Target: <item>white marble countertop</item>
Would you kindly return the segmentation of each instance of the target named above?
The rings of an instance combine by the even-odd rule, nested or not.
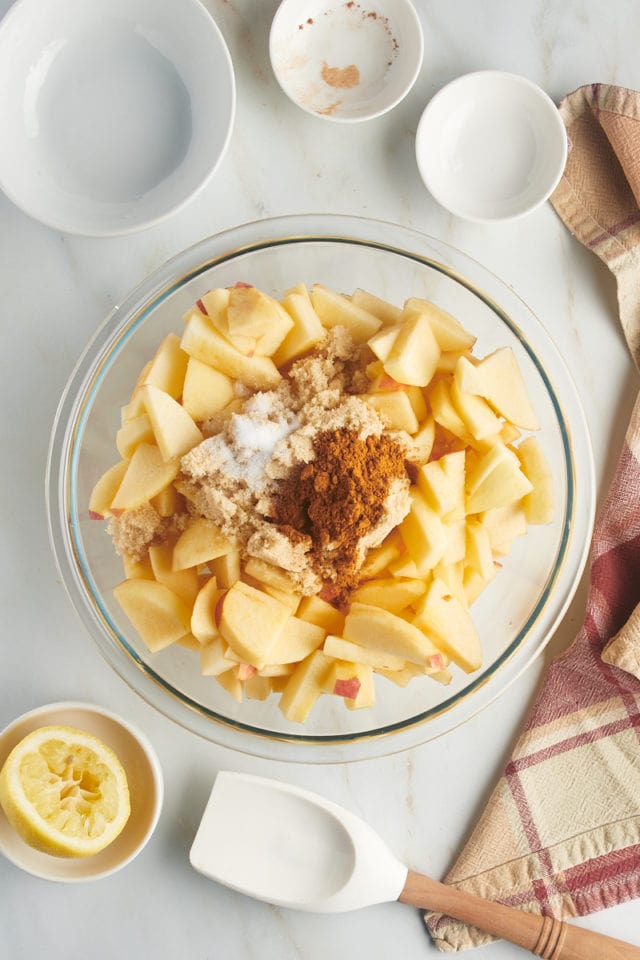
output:
[[[477,259],[515,289],[547,326],[573,374],[592,431],[599,499],[605,494],[639,383],[618,326],[614,282],[600,260],[573,241],[548,204],[520,222],[488,227],[461,222],[438,207],[421,185],[414,158],[414,135],[421,110],[435,91],[454,76],[476,69],[497,68],[521,73],[543,86],[555,100],[585,82],[604,81],[640,88],[637,47],[640,13],[634,0],[540,0],[508,4],[500,0],[450,0],[445,5],[416,0],[425,33],[425,63],[413,91],[391,114],[365,124],[335,125],[300,112],[281,93],[270,71],[266,37],[277,0],[206,0],[229,45],[238,81],[238,119],[229,149],[215,177],[197,201],[160,226],[123,239],[94,240],[61,235],[29,219],[0,194],[0,240],[2,444],[5,466],[1,476],[4,523],[0,549],[0,606],[3,622],[0,727],[29,708],[54,700],[87,699],[114,709],[142,727],[156,746],[166,775],[166,800],[160,823],[148,847],[124,872],[90,885],[66,886],[35,880],[0,858],[0,955],[8,960],[133,957],[315,960],[356,956],[420,958],[437,955],[417,912],[396,903],[335,917],[295,914],[249,900],[208,882],[190,868],[187,855],[213,776],[220,767],[277,775],[326,794],[369,820],[405,862],[438,878],[446,871],[488,796],[547,663],[577,633],[586,598],[584,581],[546,654],[495,703],[473,721],[440,740],[396,757],[337,767],[275,764],[232,753],[193,736],[152,710],[111,671],[83,629],[57,577],[45,527],[44,472],[49,434],[59,395],[82,348],[106,313],[139,281],[169,257],[199,239],[240,222],[288,213],[325,212],[357,214],[399,222],[449,242]],[[584,925],[640,944],[640,903],[635,901],[580,921]],[[475,952],[478,959],[507,960],[524,954],[501,942]],[[0,14],[11,5],[0,0]]]

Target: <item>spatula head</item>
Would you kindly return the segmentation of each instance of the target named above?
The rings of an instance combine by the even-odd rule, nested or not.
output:
[[[407,870],[391,853],[376,833],[352,813],[316,794],[280,781],[222,770],[217,777],[190,852],[191,865],[206,876],[247,895],[278,905],[312,912],[341,912],[398,898],[406,880]]]

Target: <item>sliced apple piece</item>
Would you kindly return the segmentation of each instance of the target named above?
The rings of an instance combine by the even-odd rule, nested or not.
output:
[[[167,393],[147,383],[142,388],[143,401],[159,449],[165,461],[171,461],[182,456],[203,440],[203,436],[191,417],[182,406]]]
[[[304,355],[326,336],[326,331],[312,305],[308,293],[291,292],[283,298],[282,305],[293,321],[293,326],[273,355],[273,361],[279,367]]]
[[[360,691],[361,685],[360,673],[364,665],[341,660],[334,660],[323,682],[323,689],[325,693],[332,694],[354,700]],[[372,667],[367,667],[369,673]]]
[[[378,359],[383,364],[387,359],[402,327],[402,323],[398,323],[391,326],[385,326],[366,341],[369,347]]]
[[[483,378],[477,369],[477,361],[472,360],[470,357],[464,354],[458,354],[453,370],[455,383],[461,392],[481,396],[483,393]]]
[[[471,469],[467,470],[466,481],[467,494],[466,509],[468,514],[479,513],[495,507],[504,506],[523,497],[532,491],[533,487],[520,468],[520,462],[516,454],[502,443],[496,443],[486,454],[482,455]]]
[[[191,356],[211,365],[218,370],[256,390],[268,390],[274,388],[281,379],[281,375],[272,360],[265,356],[245,356],[230,343],[213,327],[208,318],[197,310],[192,310],[188,315],[181,343],[182,349]]]
[[[392,577],[386,578],[372,579],[360,585],[351,595],[351,601],[381,607],[393,613],[398,613],[417,600],[426,591],[426,585],[423,579],[416,579]]]
[[[219,631],[235,652],[239,654],[245,662],[251,663],[259,669],[271,662],[271,650],[291,615],[289,609],[272,597],[239,580],[226,593],[221,603],[221,613],[219,623]]]
[[[500,434],[504,422],[497,417],[486,400],[479,396],[461,391],[454,378],[450,387],[452,403],[465,424],[472,437],[477,440],[483,440],[487,438],[496,437]]]
[[[392,430],[403,430],[410,434],[416,433],[419,427],[419,423],[406,391],[365,394],[361,395],[361,399],[378,412],[385,425]]]
[[[220,587],[226,589],[230,588],[236,581],[240,580],[241,572],[240,554],[238,549],[234,548],[224,555],[217,558],[211,562],[211,568],[212,572],[215,576]]]
[[[233,545],[221,532],[218,526],[212,521],[203,517],[193,519],[177,540],[173,553],[173,570],[179,570],[204,564],[221,556],[233,549]]]
[[[292,615],[286,622],[283,629],[277,639],[270,652],[270,664],[299,662],[321,646],[326,636],[326,632],[323,628]]]
[[[321,651],[315,651],[300,663],[288,679],[280,698],[279,706],[285,717],[291,721],[302,723],[306,720],[319,697],[323,691],[323,685],[331,663]]]
[[[149,558],[156,580],[165,585],[175,593],[183,598],[191,611],[200,587],[196,568],[175,571],[173,567],[173,550],[171,544],[152,544],[148,550]]]
[[[173,484],[170,484],[151,499],[150,503],[161,517],[166,518],[173,516],[183,509],[184,499],[182,495],[178,492]]]
[[[201,421],[211,418],[233,400],[235,395],[233,379],[211,366],[193,357],[189,357],[185,376],[182,403],[184,408],[194,421]]]
[[[200,588],[194,600],[190,623],[191,631],[201,645],[210,644],[219,634],[216,619],[216,611],[218,602],[225,592],[218,587],[216,576],[211,576]]]
[[[139,385],[150,384],[167,393],[176,400],[181,397],[188,358],[180,346],[180,338],[173,333],[169,333],[162,341],[144,376],[139,380]]]
[[[452,522],[448,521],[444,522],[444,527],[446,535],[447,545],[440,562],[444,564],[454,564],[464,559],[467,551],[467,539],[466,534],[467,522],[464,517]]]
[[[184,600],[165,585],[153,580],[142,579],[124,580],[114,588],[114,597],[150,651],[156,652],[172,644],[189,632],[190,618],[190,607]]]
[[[414,487],[411,491],[411,509],[400,525],[400,532],[403,540],[412,559],[415,563],[420,576],[425,576],[434,565],[441,560],[447,547],[446,534],[442,521],[438,515],[429,505],[424,497],[418,489]]]
[[[227,314],[230,296],[230,288],[217,288],[206,292],[196,304],[196,308],[207,318],[218,333],[243,355],[253,356],[256,350],[257,340],[255,336],[239,333],[234,334],[230,329]],[[184,318],[186,323],[189,316],[189,312]]]
[[[381,320],[377,317],[353,303],[346,297],[320,284],[314,284],[310,293],[313,306],[324,327],[330,329],[336,326],[343,326],[349,331],[355,343],[363,343],[376,333],[381,326]]]
[[[389,573],[394,577],[414,579],[420,579],[420,575],[416,564],[407,551],[406,551],[390,563],[388,567]]]
[[[402,309],[395,305],[380,297],[358,287],[351,296],[351,302],[355,305],[365,310],[369,313],[379,318],[385,326],[395,324],[400,322],[402,318]]]
[[[477,570],[469,566],[465,566],[463,576],[464,605],[469,608],[485,589],[487,583]]]
[[[262,356],[271,356],[280,346],[287,335],[294,325],[294,320],[276,299],[253,286],[235,286],[230,289],[227,313],[228,329],[233,336],[238,334],[255,337],[256,341],[255,354]]]
[[[458,451],[443,455],[440,459],[423,464],[418,471],[417,478],[417,485],[425,497],[428,504],[438,515],[449,522],[463,518],[465,514],[465,451]]]
[[[334,635],[328,635],[325,640],[323,649],[326,656],[331,658],[369,665],[376,669],[401,670],[405,664],[404,659],[384,650],[371,649]]]
[[[90,496],[88,511],[91,519],[104,519],[111,516],[111,506],[129,466],[126,461],[121,461],[108,468],[97,481]]]
[[[116,437],[116,446],[121,456],[125,460],[129,460],[133,454],[136,447],[141,443],[153,443],[155,438],[151,423],[146,413],[141,414],[126,421],[117,432]]]
[[[146,556],[139,560],[133,558],[127,555],[123,555],[122,558],[124,574],[127,579],[155,579],[149,558]]]
[[[459,320],[432,302],[418,298],[409,298],[404,305],[404,317],[414,314],[422,314],[428,319],[435,338],[441,351],[459,353],[472,349],[476,341],[476,337],[465,329]]]
[[[486,583],[493,579],[496,573],[488,530],[479,521],[468,517],[466,525],[466,554],[465,558],[467,565],[477,572]]]
[[[364,562],[360,570],[360,575],[363,580],[376,577],[381,573],[394,561],[399,558],[406,548],[399,535],[396,531],[392,531],[379,546],[370,550],[367,554]]]
[[[300,602],[301,594],[281,590],[271,585],[256,580],[254,585],[256,585],[265,592],[276,599],[288,608],[292,615],[296,613]]]
[[[265,584],[268,584],[284,592],[292,592],[294,589],[294,583],[290,574],[282,569],[259,558],[253,557],[249,557],[245,564],[245,571],[248,575]]]
[[[355,697],[356,698],[344,697],[343,701],[348,710],[355,710],[374,707],[376,699],[374,677],[372,668],[365,665],[360,665],[358,675],[360,682],[360,687]]]
[[[425,315],[418,313],[404,320],[387,357],[383,362],[385,370],[390,376],[402,383],[423,387],[429,384],[436,370],[440,349],[433,333],[429,320]]]
[[[405,660],[421,664],[427,663],[429,656],[439,653],[438,649],[428,637],[416,626],[400,617],[378,607],[353,602],[345,621],[344,638],[365,647],[390,653]]]
[[[242,682],[238,677],[234,668],[215,675],[215,679],[220,685],[224,689],[229,693],[236,702],[242,703],[243,699],[243,686]]]
[[[272,684],[270,678],[256,674],[244,681],[244,694],[247,699],[262,701],[267,699],[272,691]]]
[[[230,297],[230,289],[229,287],[211,289],[203,294],[197,303],[196,306],[214,322],[223,329],[228,329],[226,315]]]
[[[530,401],[524,381],[514,353],[510,347],[502,347],[482,359],[476,369],[482,379],[483,389],[482,394],[496,411],[506,419],[517,426],[527,430],[539,429],[538,421]]]
[[[523,501],[515,501],[502,507],[495,507],[478,515],[478,518],[488,533],[491,548],[494,553],[500,551],[503,545],[509,544],[517,537],[524,535],[527,529],[527,524]]]
[[[458,561],[451,563],[446,563],[443,561],[434,567],[433,572],[433,579],[439,579],[444,583],[450,593],[454,595],[466,608],[467,605],[467,599],[464,588],[464,575],[465,569],[463,561]]]
[[[451,660],[467,673],[478,670],[482,663],[482,653],[479,635],[468,612],[464,606],[443,581],[435,579],[417,605],[414,624],[432,634],[435,642]]]
[[[174,480],[178,473],[180,464],[178,459],[166,461],[156,445],[140,444],[135,450],[111,504],[111,510],[115,515],[134,508],[148,502]]]
[[[450,389],[445,379],[440,379],[428,392],[428,399],[435,422],[460,439],[467,445],[471,438],[467,426],[456,409],[451,397]]]
[[[296,668],[297,664],[293,663],[287,664],[268,664],[259,670],[257,674],[269,678],[273,681],[277,680],[284,680],[283,687]],[[275,692],[278,688],[276,684],[272,682],[272,687]]]
[[[427,416],[420,425],[418,431],[411,436],[412,441],[411,446],[406,458],[415,464],[426,463],[429,459],[433,450],[435,438],[435,421],[431,416]]]
[[[531,524],[547,524],[553,521],[554,515],[554,501],[553,476],[547,460],[540,444],[536,437],[528,437],[515,449],[523,472],[533,486],[532,491],[524,496],[522,503],[527,522]]]
[[[203,676],[217,676],[230,670],[235,666],[235,662],[226,656],[226,652],[228,648],[226,643],[219,634],[210,640],[206,645],[202,646],[200,650],[201,672]]]
[[[345,615],[335,607],[317,595],[302,597],[296,614],[297,617],[320,627],[328,633],[341,634],[344,625]]]

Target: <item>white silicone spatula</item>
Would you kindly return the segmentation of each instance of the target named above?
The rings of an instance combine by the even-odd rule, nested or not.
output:
[[[342,912],[382,902],[397,900],[420,908],[441,912],[519,945],[548,960],[640,960],[640,948],[549,918],[545,918],[478,898],[411,871],[395,858],[378,835],[363,821],[345,809],[313,793],[279,781],[224,770],[218,774],[190,852],[191,866],[205,875],[244,894],[284,907],[315,912]]]

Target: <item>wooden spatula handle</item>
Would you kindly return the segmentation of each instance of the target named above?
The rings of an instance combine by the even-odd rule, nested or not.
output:
[[[640,947],[636,946],[550,918],[537,915],[477,897],[410,871],[399,900],[410,905],[439,912],[469,924],[485,932],[518,945],[547,960],[640,960]]]

